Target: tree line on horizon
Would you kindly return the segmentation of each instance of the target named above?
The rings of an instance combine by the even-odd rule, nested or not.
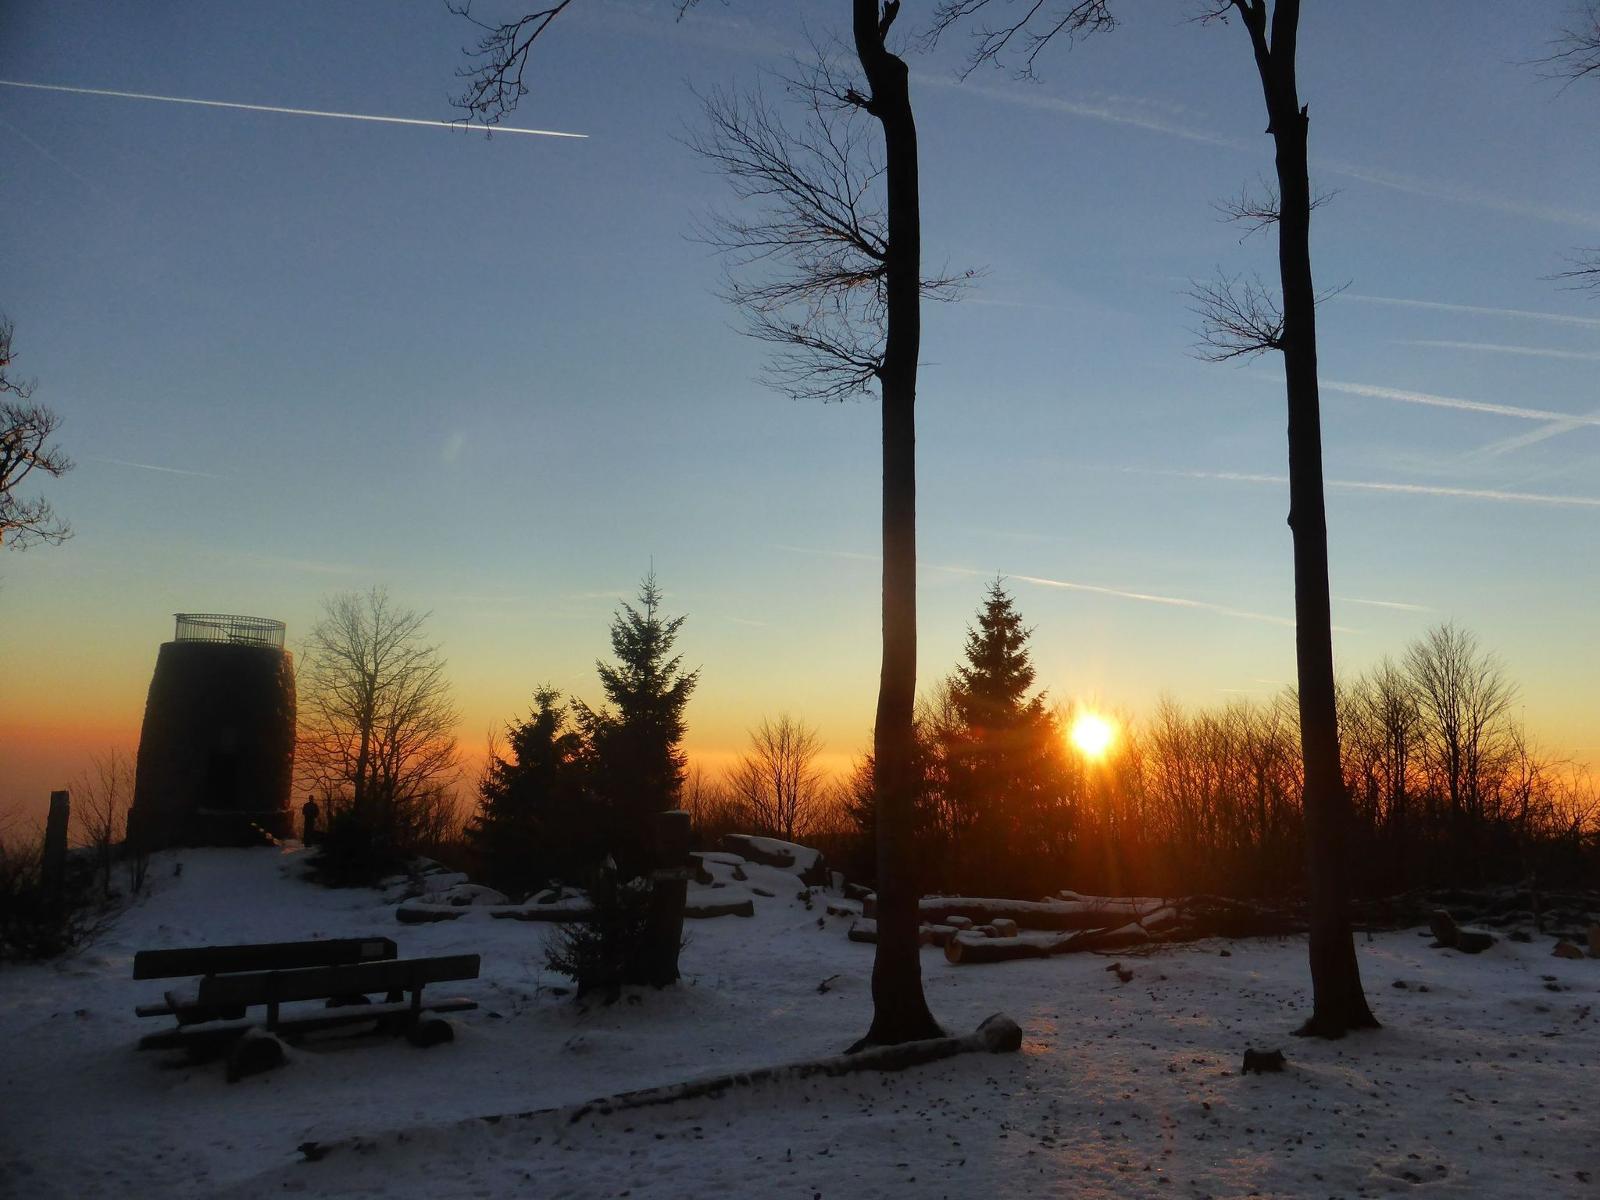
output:
[[[1109,895],[1206,893],[1267,898],[1304,895],[1304,778],[1292,689],[1264,701],[1237,699],[1216,707],[1187,707],[1165,698],[1143,717],[1120,716],[1117,736],[1103,761],[1088,760],[1067,745],[1075,709],[1034,691],[1028,636],[1013,602],[997,581],[968,632],[966,660],[922,697],[917,712],[918,778],[915,835],[921,892],[1036,898],[1064,889]],[[1461,627],[1446,622],[1413,640],[1397,660],[1389,657],[1337,687],[1343,785],[1352,802],[1353,889],[1360,897],[1386,897],[1417,888],[1514,883],[1551,887],[1583,885],[1600,870],[1600,791],[1588,768],[1544,751],[1511,712],[1516,690],[1503,664]],[[866,754],[846,780],[833,785],[799,763],[788,772],[813,784],[788,810],[748,802],[739,777],[770,756],[771,739],[757,736],[752,752],[726,781],[693,779],[686,802],[707,845],[720,831],[757,831],[821,844],[858,879],[872,879],[862,847],[872,834],[873,761]],[[790,815],[786,827],[760,817],[775,810]]]
[[[465,810],[437,772],[446,763],[458,781],[453,710],[442,695],[420,706],[416,694],[444,684],[443,661],[423,637],[422,619],[379,592],[331,598],[309,651],[302,770],[321,773],[327,811],[362,847],[379,846],[388,870],[406,853],[425,852],[455,860],[483,881],[520,899],[553,884],[589,885],[608,855],[627,877],[644,868],[649,814],[679,806],[691,813],[696,846],[712,850],[725,832],[754,833],[817,845],[856,882],[876,883],[876,763],[869,749],[844,778],[831,778],[818,767],[822,739],[803,719],[784,712],[754,724],[746,752],[719,774],[690,763],[681,748],[698,671],[685,671],[674,647],[686,617],[666,618],[653,574],[613,616],[609,632],[614,661],[596,663],[607,703],[597,709],[546,684],[533,688],[531,709],[495,740]],[[1148,715],[1119,717],[1117,738],[1103,760],[1079,755],[1067,743],[1075,709],[1036,689],[1029,628],[1001,579],[989,585],[967,634],[963,660],[918,701],[913,836],[917,892],[1034,898],[1064,889],[1101,894],[1218,894],[1269,898],[1304,894],[1304,781],[1293,693],[1193,709],[1164,698]],[[1423,887],[1523,882],[1553,886],[1580,883],[1600,865],[1600,795],[1588,770],[1545,753],[1512,713],[1515,689],[1503,664],[1467,631],[1447,622],[1338,687],[1342,782],[1352,802],[1353,888],[1367,898]],[[328,724],[328,699],[361,693],[358,661],[372,661],[377,712],[450,713],[448,725],[374,724],[369,769],[366,786],[359,784],[361,723]],[[331,630],[347,637],[339,658],[327,658]]]

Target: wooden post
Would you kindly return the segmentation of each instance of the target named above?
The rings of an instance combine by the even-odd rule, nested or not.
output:
[[[690,815],[679,809],[654,814],[654,868],[650,918],[650,958],[647,966],[648,982],[657,987],[676,982],[679,977],[678,957],[681,946],[688,880],[694,873],[689,861]]]
[[[65,790],[51,792],[45,836],[42,865],[43,881],[47,895],[56,900],[60,899],[64,880],[67,843],[70,813],[70,793]]]

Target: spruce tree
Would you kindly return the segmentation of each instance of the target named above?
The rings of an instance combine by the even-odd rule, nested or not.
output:
[[[508,726],[509,758],[492,757],[479,786],[479,808],[465,830],[470,847],[480,856],[484,879],[505,892],[526,894],[554,880],[581,878],[601,854],[601,833],[587,784],[586,746],[582,735],[570,725],[568,711],[560,692],[546,685],[535,692],[533,709],[525,720]]]
[[[598,800],[607,813],[609,842],[619,866],[626,872],[642,869],[650,815],[678,806],[686,766],[681,744],[685,731],[684,709],[698,680],[699,671],[684,672],[672,648],[686,617],[666,619],[660,614],[661,593],[652,570],[641,583],[638,608],[624,601],[609,630],[616,664],[596,663],[610,707],[597,711],[578,701],[575,714],[589,742],[593,766],[592,780]]]
[[[947,828],[952,843],[951,864],[959,886],[989,889],[1006,886],[1014,889],[1023,883],[1016,873],[1021,864],[1036,854],[1040,819],[1058,805],[1064,785],[1059,730],[1042,694],[1028,695],[1036,677],[1027,643],[1031,634],[999,579],[989,586],[975,626],[968,630],[965,659],[950,682],[950,702],[954,718],[940,730],[946,778]]]

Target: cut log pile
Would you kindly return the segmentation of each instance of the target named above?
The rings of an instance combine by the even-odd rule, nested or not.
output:
[[[920,901],[922,943],[943,946],[948,961],[955,964],[987,963],[1087,951],[1116,951],[1157,944],[1187,942],[1213,937],[1230,938],[1295,935],[1308,930],[1305,901],[1263,902],[1204,895],[1165,899],[1087,896],[1065,891],[1039,901],[968,897],[925,897]],[[1536,893],[1527,888],[1417,892],[1353,905],[1352,918],[1356,928],[1379,930],[1431,925],[1436,933],[1447,922],[1460,936],[1435,944],[1477,952],[1494,942],[1490,935],[1459,929],[1454,922],[1504,929],[1528,925],[1545,934],[1581,942],[1600,915],[1600,892]],[[875,896],[863,899],[864,916],[853,923],[848,935],[855,942],[876,942]]]

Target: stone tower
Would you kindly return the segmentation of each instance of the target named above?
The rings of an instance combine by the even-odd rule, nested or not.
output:
[[[174,845],[232,845],[260,843],[266,833],[279,838],[291,834],[290,802],[296,727],[296,698],[292,657],[284,648],[285,624],[265,618],[211,614],[177,614],[174,640],[161,645],[147,700],[137,758],[134,798],[129,818],[129,841],[148,850]]]

